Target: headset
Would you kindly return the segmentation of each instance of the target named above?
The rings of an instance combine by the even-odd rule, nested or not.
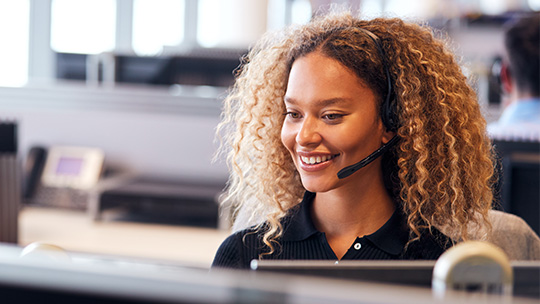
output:
[[[385,71],[387,82],[387,92],[380,109],[380,114],[383,124],[388,131],[396,132],[399,126],[397,111],[396,97],[393,90],[392,80],[390,74],[386,61],[386,57],[380,41],[379,37],[366,29],[358,28],[364,33],[375,43]],[[337,175],[340,180],[349,176],[376,159],[397,143],[400,139],[396,134],[392,139],[368,156],[355,164],[348,166],[340,170]]]

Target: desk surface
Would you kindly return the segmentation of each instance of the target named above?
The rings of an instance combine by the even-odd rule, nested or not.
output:
[[[205,228],[113,221],[94,222],[87,213],[79,211],[53,208],[25,207],[20,211],[19,222],[19,245],[24,246],[36,241],[54,244],[70,251],[74,251],[165,260],[190,264],[196,267],[209,268],[217,249],[223,240],[229,235],[229,231]]]
[[[154,259],[205,268],[209,267],[216,251],[221,242],[228,236],[229,232],[213,229],[111,221],[93,222],[86,213],[70,210],[25,207],[20,213],[19,228],[19,244],[24,246],[33,242],[38,241],[54,244],[72,252],[96,253],[122,256]],[[342,303],[362,302],[371,303],[434,303],[430,290],[410,287],[381,285],[348,281],[332,284],[326,279],[311,277],[301,277],[297,279],[281,277],[249,276],[244,273],[213,271],[212,277],[199,277],[193,287],[193,273],[165,272],[158,269],[159,274],[151,271],[141,284],[138,280],[141,291],[148,292],[159,290],[155,285],[166,284],[167,291],[180,291],[190,289],[219,291],[223,289],[231,296],[226,284],[231,284],[234,297],[240,295],[238,291],[249,291],[247,295],[252,296],[251,288],[262,288],[270,295],[281,295],[283,299],[296,299],[298,303],[312,303],[317,300],[322,303],[328,303],[325,297],[341,298]],[[96,278],[96,271],[92,271],[88,279],[99,288],[111,280],[110,276],[103,275]],[[126,277],[122,276],[114,284],[114,288],[129,286],[132,293],[133,286],[125,283]],[[537,303],[537,299],[513,299],[510,303]],[[494,302],[489,297],[480,303],[508,303],[508,299],[500,298]],[[183,284],[188,284],[186,288],[179,288],[179,279],[186,279]],[[79,290],[83,281],[75,279],[76,289]],[[438,303],[458,303],[451,299]],[[36,270],[44,277],[51,274]],[[35,277],[41,284],[47,280]],[[12,275],[20,272],[15,268]],[[6,280],[13,281],[13,277],[7,277]],[[295,293],[290,298],[288,293]],[[128,267],[133,272],[133,267]]]

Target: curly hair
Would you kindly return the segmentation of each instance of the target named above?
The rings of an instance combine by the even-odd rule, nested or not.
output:
[[[347,66],[371,87],[381,100],[386,96],[386,76],[383,70],[384,59],[391,75],[397,105],[395,109],[399,123],[397,133],[401,140],[384,158],[385,185],[400,204],[411,232],[410,242],[418,238],[422,230],[437,226],[450,227],[458,236],[458,240],[468,240],[468,224],[473,223],[489,226],[487,215],[493,200],[492,188],[494,172],[492,147],[485,131],[486,124],[474,93],[453,54],[446,48],[444,39],[438,39],[429,27],[392,18],[358,19],[347,11],[315,17],[309,24],[292,26],[281,31],[268,33],[249,51],[237,73],[236,82],[226,99],[218,134],[222,135],[222,152],[227,152],[227,162],[231,171],[227,192],[223,201],[238,210],[250,204],[252,209],[251,217],[265,219],[256,228],[264,234],[263,241],[273,253],[282,233],[280,220],[301,201],[304,189],[290,155],[281,142],[280,134],[285,112],[283,98],[285,94],[289,72],[295,59],[314,51],[319,51]],[[369,31],[378,37],[386,58],[382,58],[374,43],[363,30]]]

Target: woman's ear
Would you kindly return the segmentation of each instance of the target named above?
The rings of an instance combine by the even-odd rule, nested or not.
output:
[[[396,132],[392,132],[392,131],[385,130],[382,135],[382,144],[385,144],[389,142],[396,134]]]

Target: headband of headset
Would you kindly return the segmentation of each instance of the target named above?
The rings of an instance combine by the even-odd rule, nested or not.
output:
[[[372,33],[372,32],[362,28],[358,28],[363,32],[372,39],[376,46],[380,56],[386,76],[387,82],[387,92],[385,97],[381,105],[381,118],[386,129],[393,132],[397,131],[398,127],[397,111],[396,107],[397,107],[393,90],[393,86],[392,81],[386,60],[386,57],[380,41],[379,37]]]

